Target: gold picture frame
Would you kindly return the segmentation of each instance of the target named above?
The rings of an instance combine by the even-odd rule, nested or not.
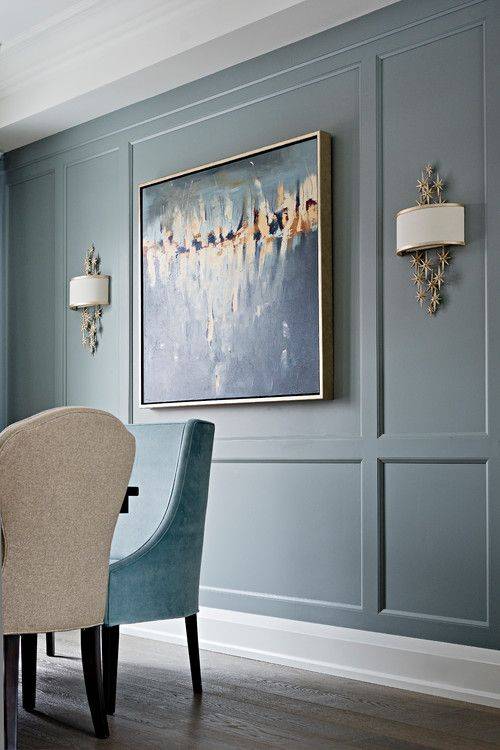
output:
[[[139,273],[140,345],[139,349],[140,395],[140,407],[149,409],[177,407],[288,401],[324,400],[333,398],[333,320],[332,257],[332,193],[331,136],[323,131],[316,131],[235,155],[140,184],[138,190],[140,264]],[[164,268],[170,262],[171,276],[179,273],[176,264],[198,262],[208,248],[214,259],[224,252],[233,258],[235,253],[245,254],[245,246],[237,235],[243,227],[246,233],[245,237],[251,236],[251,227],[243,225],[235,231],[233,226],[226,234],[211,229],[203,245],[202,235],[191,230],[187,241],[174,241],[175,234],[165,218],[174,202],[168,200],[169,189],[178,197],[180,186],[191,185],[208,175],[212,182],[219,175],[235,169],[242,170],[249,164],[254,165],[260,156],[265,154],[267,159],[285,158],[285,150],[294,147],[307,148],[311,154],[310,141],[315,141],[317,202],[312,197],[307,201],[309,208],[314,209],[314,225],[316,229],[316,277],[314,285],[317,296],[317,352],[317,387],[313,392],[275,393],[199,398],[151,398],[152,393],[165,393],[165,386],[152,386],[152,375],[169,384],[168,375],[163,378],[163,370],[168,370],[175,359],[178,349],[165,352],[170,340],[166,335],[163,343],[157,344],[163,333],[145,334],[145,325],[155,326],[157,322],[150,310],[164,309],[158,302],[160,283],[164,283],[166,329],[175,312],[169,309],[178,291],[169,286],[169,277]],[[274,209],[266,214],[266,223],[270,229],[277,214]],[[194,373],[184,352],[184,366],[179,372]],[[176,207],[175,221],[169,224],[182,224],[183,217]],[[295,219],[304,209],[296,199]],[[171,382],[178,383],[180,378],[178,369],[171,377]],[[188,196],[191,206],[199,197],[194,192]],[[186,313],[180,324],[189,329]],[[269,235],[265,240],[274,247],[274,236]],[[313,344],[305,337],[302,343],[305,348]],[[206,293],[202,286],[193,300]],[[292,209],[287,211],[288,226],[292,226],[290,215]],[[282,244],[284,234],[282,210],[281,218]],[[148,299],[155,294],[154,304]],[[190,229],[194,222],[191,212]],[[200,221],[197,214],[196,230]],[[145,192],[149,190],[149,194],[145,201]],[[311,280],[306,278],[305,283],[311,284]],[[183,229],[176,232],[181,237]],[[145,344],[149,347],[145,356]],[[269,223],[269,214],[274,217]],[[158,353],[157,362],[153,356]],[[163,331],[160,324],[158,330]]]

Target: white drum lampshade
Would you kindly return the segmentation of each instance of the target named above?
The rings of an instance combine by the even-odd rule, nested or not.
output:
[[[397,233],[397,245],[396,254],[401,255],[418,250],[442,246],[465,245],[464,214],[464,205],[444,202],[419,205],[402,210],[396,215]]]
[[[105,306],[109,305],[109,275],[90,274],[71,278],[69,286],[69,308],[74,309],[98,306]]]

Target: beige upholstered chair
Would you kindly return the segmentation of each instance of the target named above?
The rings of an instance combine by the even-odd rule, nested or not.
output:
[[[52,409],[14,424],[0,433],[0,510],[4,537],[3,572],[4,678],[6,748],[16,747],[19,640],[21,635],[23,658],[23,705],[28,710],[34,710],[36,683],[36,633],[81,629],[83,671],[96,736],[104,737],[109,735],[105,712],[100,659],[100,626],[103,622],[106,603],[110,547],[115,526],[128,484],[135,453],[135,440],[119,420],[105,412],[80,407]]]

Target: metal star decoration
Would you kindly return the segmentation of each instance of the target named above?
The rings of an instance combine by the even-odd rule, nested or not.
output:
[[[81,317],[81,330],[82,332],[87,331],[90,323],[91,317],[89,312],[87,308],[83,308],[82,310]]]
[[[425,275],[425,278],[427,278],[429,273],[432,271],[432,265],[426,253],[425,257],[424,258],[421,262],[420,266]]]
[[[441,298],[439,294],[436,290],[434,290],[431,298],[430,305],[433,309],[434,314],[435,313],[441,302]]]
[[[440,268],[435,272],[433,277],[436,283],[438,289],[440,290],[442,285],[444,284],[444,272],[442,268]]]
[[[433,272],[428,282],[428,289],[430,290],[434,290],[438,288],[438,282],[436,278],[436,274]]]
[[[445,266],[449,265],[451,261],[451,253],[443,248],[441,251],[439,251],[437,255],[439,263],[440,264],[443,271],[444,271]]]
[[[428,190],[428,182],[423,178],[418,180],[416,185],[418,190],[417,201],[416,199],[417,205],[424,205],[425,203],[424,193]]]
[[[444,190],[444,181],[439,177],[438,173],[437,176],[434,182],[434,186],[438,200],[439,203],[443,203],[442,194]]]
[[[425,279],[425,278],[424,274],[422,270],[418,270],[412,275],[411,279],[413,284],[416,285],[420,285],[424,283]]]
[[[422,190],[422,197],[424,200],[425,204],[430,204],[431,200],[432,199],[434,194],[434,190],[433,186],[427,183],[428,184],[425,184]]]
[[[87,308],[83,308],[81,314],[81,324],[80,328],[82,335],[82,344],[84,348],[89,350],[93,356],[97,348],[97,337],[98,331],[102,330],[101,320],[102,314],[102,306],[95,306],[92,312]],[[86,252],[83,264],[84,271],[86,275],[100,275],[100,257],[96,253],[94,244],[92,244]]]
[[[419,289],[416,294],[416,298],[421,307],[423,306],[425,299],[426,301],[427,293],[423,289]]]

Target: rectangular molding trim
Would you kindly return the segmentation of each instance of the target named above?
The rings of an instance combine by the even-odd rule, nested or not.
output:
[[[301,604],[331,608],[341,608],[361,611],[363,607],[361,603],[357,604],[305,598],[286,595],[274,594],[266,592],[261,592],[247,591],[239,589],[233,589],[203,585],[200,585],[200,591],[209,592],[219,594],[228,594],[236,596],[287,602],[295,604]]]
[[[200,644],[202,649],[346,678],[500,708],[500,652],[493,650],[319,624],[211,608],[201,608],[198,617]],[[122,626],[123,634],[186,646],[184,623],[181,619]]]

